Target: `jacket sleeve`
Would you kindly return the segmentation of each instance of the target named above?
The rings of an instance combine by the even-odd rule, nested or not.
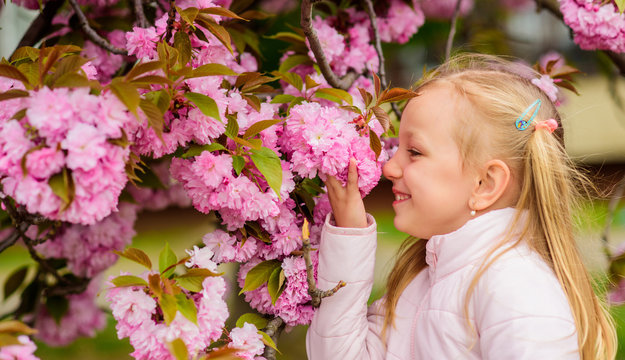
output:
[[[354,228],[339,228],[331,224],[329,213],[322,232],[319,250],[319,261],[317,286],[323,290],[330,289],[343,280],[347,285],[333,295],[323,299],[321,306],[316,311],[308,331],[306,345],[309,360],[339,359],[344,360],[371,360],[384,358],[384,346],[379,335],[383,319],[383,313],[378,303],[371,306],[368,312],[367,302],[371,292],[373,282],[376,246],[376,223],[372,216],[368,215],[368,227],[360,229]]]
[[[485,281],[480,281],[477,292],[481,294],[476,302],[478,305],[476,321],[480,339],[479,343],[483,359],[579,359],[578,345],[576,327],[568,301],[561,286],[552,271],[541,261],[536,259],[537,255],[533,259],[526,257],[519,261],[510,262],[503,267],[496,266],[485,274]]]

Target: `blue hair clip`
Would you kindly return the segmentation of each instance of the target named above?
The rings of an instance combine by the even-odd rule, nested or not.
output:
[[[518,117],[515,123],[517,129],[521,131],[527,129],[527,128],[534,119],[536,116],[541,106],[541,101],[542,100],[538,99],[537,100],[527,107],[523,113]],[[529,111],[535,107],[534,111],[528,121],[524,120]]]

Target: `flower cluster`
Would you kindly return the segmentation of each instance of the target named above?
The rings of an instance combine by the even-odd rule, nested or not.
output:
[[[173,359],[167,344],[179,338],[185,343],[191,357],[202,352],[221,336],[222,330],[229,313],[227,306],[223,298],[226,288],[225,280],[221,277],[207,277],[201,282],[202,290],[196,293],[184,290],[178,295],[193,301],[196,311],[196,323],[192,322],[178,310],[169,325],[164,322],[162,310],[153,295],[144,287],[138,286],[114,287],[108,290],[106,297],[110,302],[113,315],[117,322],[116,328],[120,338],[128,338],[135,351],[131,355],[136,359],[155,360],[164,359],[168,360]],[[151,273],[143,274],[146,279]]]
[[[83,277],[91,277],[110,267],[119,257],[111,251],[115,250],[120,251],[129,244],[135,234],[134,225],[136,218],[136,206],[128,203],[122,203],[119,207],[119,211],[112,214],[100,221],[92,225],[70,225],[60,230],[56,236],[37,246],[36,250],[48,258],[60,258],[67,259],[67,268],[76,275]]]
[[[55,346],[64,346],[69,344],[80,337],[91,337],[95,336],[96,331],[102,330],[106,324],[106,314],[100,309],[96,303],[96,297],[102,282],[95,278],[90,283],[84,293],[68,295],[67,298],[68,303],[66,312],[59,321],[52,316],[50,311],[47,307],[42,306],[38,314],[35,314],[35,327],[38,332],[35,336],[47,344]]]
[[[281,267],[286,279],[286,286],[283,292],[277,299],[273,306],[266,284],[252,291],[245,292],[245,299],[250,305],[253,308],[261,313],[275,315],[281,317],[287,325],[292,326],[305,324],[309,324],[314,313],[314,309],[310,303],[311,298],[308,292],[308,288],[305,262],[303,258],[298,256],[290,256],[283,259]],[[243,264],[240,268],[238,276],[238,284],[243,288],[248,271],[260,262],[256,259]],[[311,259],[313,264],[315,280],[317,275],[316,271],[318,263],[318,257],[316,252],[311,252]]]
[[[362,193],[367,194],[377,183],[381,174],[381,167],[376,158],[374,152],[370,149],[368,133],[361,137],[352,122],[354,114],[336,107],[323,106],[318,103],[303,103],[292,108],[285,128],[282,147],[293,164],[293,171],[302,177],[313,178],[319,174],[325,179],[326,175],[334,176],[345,183],[347,179],[347,170],[350,158],[357,160],[359,178],[358,183]],[[381,128],[376,121],[372,121],[369,126],[381,133]]]
[[[420,3],[423,11],[426,17],[430,18],[441,19],[448,19],[452,18],[456,8],[458,0],[421,0]],[[474,0],[461,0],[459,12],[459,16],[464,16],[470,12],[473,8],[474,4]]]
[[[113,144],[110,140],[121,138],[125,127],[131,127],[135,121],[130,117],[126,108],[113,94],[106,93],[99,96],[91,95],[87,89],[82,88],[71,90],[64,88],[51,89],[44,87],[37,91],[30,91],[30,96],[7,101],[0,110],[0,175],[4,193],[12,197],[30,213],[38,213],[48,218],[87,225],[93,224],[107,216],[116,209],[119,196],[127,181],[125,165],[129,155],[129,149]],[[0,90],[19,89],[21,84],[1,81]],[[18,120],[12,118],[17,111],[26,108],[25,117]]]
[[[573,30],[574,36],[574,40],[582,49],[589,50],[610,50],[619,53],[625,52],[625,14],[619,12],[613,3],[609,2],[606,4],[592,0],[560,0],[560,9],[563,15],[565,23]]]
[[[24,335],[21,335],[17,338],[20,344],[8,345],[0,347],[0,360],[39,360],[39,358],[33,354],[36,350],[36,346],[28,336]]]
[[[237,352],[235,355],[245,360],[253,360],[256,355],[261,355],[264,350],[264,344],[262,340],[262,335],[258,333],[258,330],[255,325],[245,322],[243,326],[232,329],[229,335],[231,340],[229,347],[243,350]]]

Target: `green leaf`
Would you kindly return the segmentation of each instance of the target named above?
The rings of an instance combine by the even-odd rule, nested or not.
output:
[[[186,66],[190,59],[191,58],[192,50],[190,39],[188,34],[182,31],[177,31],[174,36],[174,47],[178,50],[179,54],[179,64],[182,66]]]
[[[295,33],[289,32],[279,32],[274,35],[268,36],[265,38],[279,40],[293,43],[298,44],[305,43],[305,37]]]
[[[232,18],[240,20],[248,21],[235,13],[225,8],[221,7],[211,7],[207,8],[204,8],[199,11],[202,13],[211,14],[226,17]]]
[[[205,95],[198,93],[192,92],[188,92],[184,94],[187,99],[196,105],[204,115],[211,117],[217,120],[221,121],[219,113],[219,109],[215,101],[211,98]]]
[[[180,311],[183,316],[184,316],[193,323],[197,326],[197,309],[195,304],[193,300],[189,299],[184,293],[180,293],[175,296],[178,310]]]
[[[142,173],[138,177],[138,186],[145,188],[166,190],[167,188],[163,183],[156,173],[153,171],[151,167],[143,165],[140,169]]]
[[[382,126],[385,133],[386,132],[387,132],[390,127],[391,121],[389,115],[382,108],[378,106],[374,106],[372,109],[377,119]]]
[[[139,105],[142,111],[146,116],[148,121],[148,125],[154,130],[158,137],[163,141],[162,136],[164,124],[164,114],[160,110],[158,106],[151,101],[144,99],[140,99]]]
[[[176,338],[170,343],[169,344],[169,349],[170,353],[174,356],[176,360],[188,360],[189,358],[188,350],[186,345],[183,340],[179,339],[181,338]]]
[[[112,283],[117,287],[140,286],[148,286],[148,283],[143,279],[139,277],[131,275],[121,275],[112,279]]]
[[[176,298],[172,294],[163,293],[158,299],[159,304],[161,309],[163,313],[163,317],[165,321],[166,325],[168,325],[172,322],[175,317],[178,310]]]
[[[27,91],[15,89],[12,89],[5,92],[1,93],[0,94],[0,101],[8,100],[17,98],[22,97],[27,97],[30,95]]]
[[[316,97],[336,102],[341,105],[343,101],[350,105],[354,104],[353,103],[353,99],[351,95],[347,92],[343,90],[339,89],[331,88],[322,88],[314,92]]]
[[[262,329],[266,327],[268,323],[268,320],[260,315],[256,313],[247,313],[243,314],[237,319],[236,323],[236,327],[243,327],[244,323],[249,323],[255,325],[257,329]]]
[[[262,335],[263,339],[262,340],[265,345],[269,346],[278,352],[278,353],[282,354],[277,348],[275,342],[273,341],[269,335],[264,332],[259,330],[258,333]]]
[[[341,109],[347,110],[354,113],[361,115],[363,115],[361,109],[355,106],[350,106],[344,105],[346,106],[340,106]]]
[[[37,331],[31,328],[25,324],[20,321],[14,320],[9,320],[5,321],[0,321],[0,333],[13,333],[29,335],[35,334]]]
[[[250,126],[245,132],[243,136],[244,138],[248,138],[253,136],[270,127],[283,121],[283,119],[273,119],[269,120],[265,120],[259,121]]]
[[[159,61],[154,61],[142,63],[136,65],[127,73],[125,77],[127,80],[131,80],[147,72],[154,71],[159,69],[163,69],[165,64],[163,61],[157,60]]]
[[[239,295],[245,292],[251,291],[256,289],[264,284],[268,281],[271,274],[276,267],[280,267],[280,261],[276,260],[268,260],[260,263],[250,269],[246,276],[244,286],[239,293]]]
[[[261,148],[262,144],[262,140],[260,139],[246,139],[248,140],[239,137],[235,137],[234,139],[233,137],[234,143],[235,142],[241,145],[248,147],[252,149],[256,149],[257,150]]]
[[[238,177],[238,174],[239,176],[241,172],[246,163],[244,158],[242,156],[238,155],[233,155],[232,158],[233,163],[233,167]]]
[[[58,325],[60,325],[60,321],[67,312],[69,308],[69,301],[63,296],[52,296],[47,298],[46,303],[46,307],[48,312]]]
[[[200,13],[196,19],[196,23],[210,31],[233,55],[233,51],[231,43],[231,39],[229,34],[227,30],[222,26],[218,24],[208,15]]]
[[[172,275],[175,270],[175,267],[170,268],[166,273],[163,272],[178,261],[176,256],[174,252],[170,248],[167,242],[165,246],[162,250],[159,256],[159,271],[163,277],[168,278]]]
[[[280,64],[279,68],[279,72],[283,73],[288,71],[294,67],[303,64],[307,64],[312,63],[312,60],[306,55],[292,55],[286,59]]]
[[[23,344],[19,341],[17,336],[12,335],[4,333],[0,333],[0,348],[5,346],[18,345],[23,346]]]
[[[257,168],[265,178],[268,184],[280,199],[280,190],[282,183],[282,168],[280,159],[274,151],[263,146],[260,150],[250,149],[250,157]]]
[[[284,279],[283,269],[280,267],[276,267],[272,272],[267,283],[268,291],[270,296],[272,300],[272,305],[275,305],[276,301],[283,291],[285,289],[281,286],[284,284],[284,280],[281,283],[280,278]]]
[[[144,95],[146,99],[150,101],[156,105],[163,114],[169,109],[171,102],[171,98],[169,94],[166,90],[162,89],[161,90],[149,92]]]
[[[617,7],[620,12],[623,13],[625,9],[625,0],[614,0]]]
[[[64,205],[62,210],[66,209],[70,205],[74,198],[75,194],[75,188],[72,175],[67,168],[63,168],[61,172],[54,175],[49,178],[48,184],[55,195],[59,197],[63,201]]]
[[[147,254],[141,250],[136,248],[129,247],[122,252],[113,250],[114,253],[125,258],[140,264],[144,266],[150,270],[152,269],[152,264]]]
[[[305,84],[307,89],[311,89],[320,85],[322,84],[318,83],[311,78],[310,75],[306,75],[305,78]]]
[[[140,97],[136,87],[127,83],[122,81],[118,78],[114,78],[109,87],[111,90],[126,107],[134,114],[137,119],[139,118],[137,114],[137,108],[140,102]]]
[[[248,94],[243,94],[242,97],[250,106],[258,112],[260,112],[261,108],[261,101],[257,96]]]
[[[87,77],[81,74],[75,73],[69,73],[60,77],[54,84],[54,88],[67,87],[71,88],[82,87],[89,87],[93,84]]]
[[[380,155],[382,149],[380,140],[378,136],[374,131],[370,129],[369,133],[370,141],[370,146],[372,150],[373,150],[375,154],[375,158],[378,159]]]
[[[202,268],[190,268],[192,269],[188,269],[186,273],[177,277],[178,278],[185,278],[200,277],[203,279],[202,280],[209,276],[211,277],[220,276],[224,274],[222,273],[216,273],[208,269]]]
[[[209,76],[236,76],[240,75],[228,67],[224,65],[216,63],[209,63],[211,64],[206,64],[194,69],[192,75],[187,77],[188,78],[200,77]]]
[[[225,135],[229,137],[230,138],[234,138],[238,137],[239,130],[239,126],[236,117],[232,116],[228,116],[228,121],[225,132]]]
[[[131,81],[132,84],[139,85],[164,84],[172,85],[174,83],[170,80],[162,76],[154,75],[145,75],[147,76],[138,77],[132,80]]]
[[[295,96],[287,94],[279,94],[274,97],[271,102],[273,104],[280,103],[280,104],[284,103],[288,103],[295,99]]]
[[[218,143],[210,143],[212,144],[204,145],[194,145],[190,146],[188,150],[181,156],[184,160],[185,159],[199,155],[203,152],[205,151],[209,151],[211,152],[219,150],[227,150],[224,146]]]
[[[53,76],[53,82],[60,78],[62,76],[69,73],[76,73],[83,65],[89,61],[89,60],[81,56],[77,55],[71,55],[64,58],[59,61]]]
[[[10,59],[11,63],[13,63],[17,62],[21,60],[27,59],[34,62],[38,59],[40,50],[36,48],[28,46],[24,46],[15,50],[13,54]]]
[[[294,73],[288,72],[282,73],[276,72],[271,73],[282,78],[282,80],[295,87],[298,91],[302,91],[303,87],[303,81],[300,75]]]
[[[1,76],[17,80],[21,82],[26,86],[28,86],[29,82],[26,76],[17,68],[13,66],[5,64],[0,64],[0,76]]]
[[[194,292],[201,292],[203,288],[202,285],[203,279],[199,277],[192,277],[190,278],[176,278],[176,281],[177,285],[189,291]]]
[[[198,8],[194,7],[190,7],[186,8],[183,10],[176,6],[176,9],[182,19],[186,21],[188,24],[193,25],[197,16],[199,12]]]
[[[416,92],[409,90],[401,88],[393,88],[388,90],[383,91],[380,97],[377,102],[378,106],[384,103],[389,102],[394,102],[412,98],[419,95]]]
[[[25,265],[13,271],[7,278],[4,285],[4,298],[5,300],[9,297],[21,286],[25,279],[28,272],[28,266]]]

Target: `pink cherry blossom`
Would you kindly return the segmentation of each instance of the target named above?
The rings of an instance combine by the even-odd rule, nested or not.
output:
[[[36,347],[35,343],[26,335],[21,335],[16,338],[20,344],[8,345],[0,347],[0,360],[40,360],[34,354]]]
[[[261,355],[264,350],[264,345],[262,339],[262,335],[258,333],[258,330],[255,325],[245,322],[242,327],[235,327],[230,333],[231,342],[228,346],[232,348],[243,350],[236,353],[237,356],[243,359],[253,360],[255,355]]]

